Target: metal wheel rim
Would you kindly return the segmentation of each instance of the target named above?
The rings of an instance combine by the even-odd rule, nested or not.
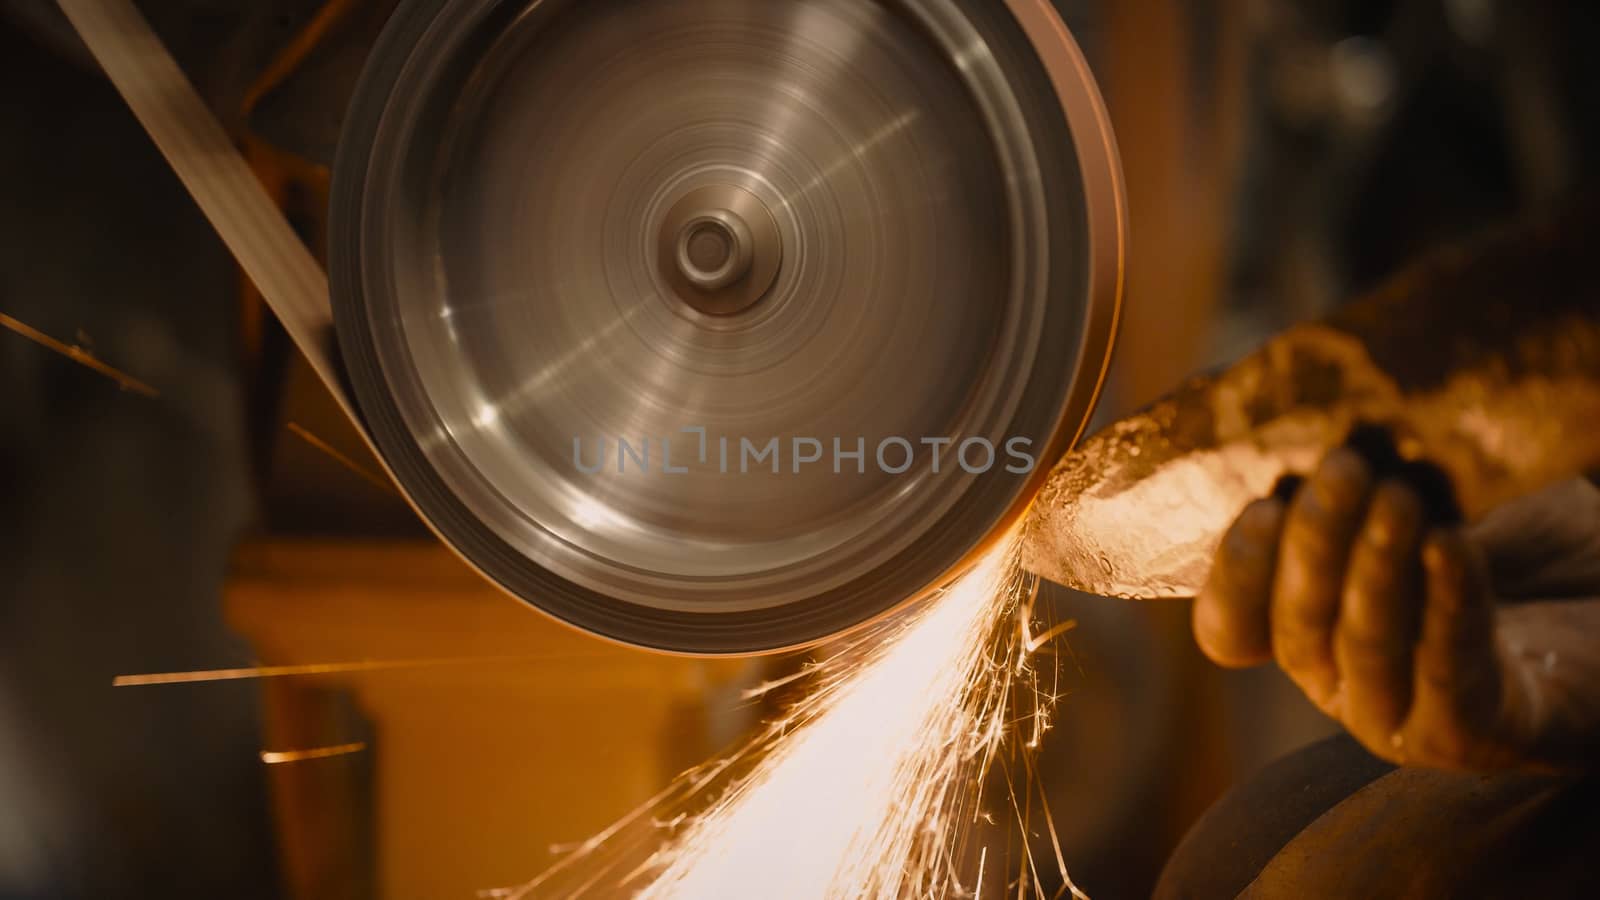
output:
[[[395,256],[361,251],[374,246],[418,247],[415,233],[396,241],[396,198],[413,204],[418,178],[407,183],[395,148],[418,146],[417,134],[429,124],[427,97],[460,98],[438,85],[459,85],[466,76],[438,64],[485,37],[547,27],[561,11],[551,2],[531,4],[511,15],[493,2],[402,2],[373,55],[349,115],[336,176],[331,258],[340,338],[356,395],[385,457],[430,525],[475,567],[511,592],[572,625],[631,644],[687,653],[759,652],[804,645],[859,625],[937,587],[990,546],[1024,509],[1047,465],[1079,432],[1099,386],[1116,313],[1121,243],[1120,187],[1104,118],[1081,59],[1047,3],[1019,0],[1007,8],[933,0],[888,5],[839,0],[786,4],[807,12],[872,10],[873,15],[911,16],[929,34],[954,34],[988,52],[989,67],[967,60],[967,71],[990,75],[993,95],[978,103],[1008,102],[1027,127],[1021,157],[1033,159],[1033,171],[1006,170],[1013,227],[1036,250],[1018,254],[1042,281],[1027,353],[1006,347],[1014,381],[1033,391],[1022,431],[1034,439],[1040,466],[1027,476],[967,476],[907,492],[925,499],[905,507],[915,513],[875,520],[879,531],[871,553],[852,552],[864,532],[845,533],[819,559],[799,555],[745,571],[716,568],[717,554],[684,553],[684,565],[666,572],[675,535],[663,528],[659,551],[643,567],[613,546],[586,545],[573,517],[496,517],[492,502],[505,486],[481,482],[458,445],[461,431],[437,427],[435,399],[405,353],[408,319],[414,335],[417,309],[394,306]],[[852,498],[847,522],[880,497]],[[657,4],[617,2],[637,13]]]

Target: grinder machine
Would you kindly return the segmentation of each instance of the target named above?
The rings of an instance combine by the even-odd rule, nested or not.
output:
[[[1109,362],[1122,290],[1126,216],[1113,137],[1087,65],[1049,0],[403,0],[372,50],[346,116],[334,176],[328,256],[331,289],[127,0],[61,0],[74,24],[417,511],[469,564],[509,592],[564,621],[622,643],[681,653],[750,653],[802,646],[840,634],[936,591],[1020,528],[1030,569],[1096,593],[1162,596],[1192,593],[1226,521],[1284,471],[1308,465],[1360,420],[1396,428],[1404,454],[1441,458],[1448,473],[1476,486],[1462,497],[1474,515],[1531,487],[1599,464],[1600,303],[1572,222],[1471,252],[1402,282],[1333,322],[1288,333],[1228,373],[1196,382],[1062,462],[1027,527],[1021,524],[1056,462],[1083,434]],[[1452,313],[1452,302],[1470,292],[1497,292],[1488,321]]]
[[[688,652],[756,652],[810,643],[874,618],[950,579],[1022,515],[1048,465],[1084,426],[1112,345],[1122,238],[1119,177],[1105,116],[1082,57],[1048,1],[498,2],[403,2],[373,51],[346,120],[335,177],[330,257],[338,340],[364,420],[397,478],[442,536],[491,579],[562,620],[628,643]]]
[[[299,345],[367,435],[395,482],[439,536],[489,579],[560,620],[625,643],[685,653],[759,652],[811,644],[881,616],[948,583],[1017,524],[1053,462],[1083,430],[1107,366],[1120,298],[1124,208],[1112,134],[1084,58],[1048,0],[524,0],[405,0],[396,6],[369,56],[345,118],[332,187],[327,280],[278,217],[159,44],[126,0],[64,0],[63,7]]]

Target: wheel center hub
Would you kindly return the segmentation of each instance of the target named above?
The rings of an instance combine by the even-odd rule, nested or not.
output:
[[[750,191],[731,185],[711,185],[691,191],[673,204],[661,225],[658,246],[662,274],[679,300],[703,314],[721,316],[737,314],[756,304],[771,288],[781,264],[783,248],[776,222],[764,204]]]

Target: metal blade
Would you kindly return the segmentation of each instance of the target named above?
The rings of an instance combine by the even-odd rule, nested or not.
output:
[[[1450,475],[1461,507],[1469,519],[1553,481],[1600,469],[1600,282],[1587,243],[1589,217],[1572,216],[1561,222],[1499,236],[1473,248],[1449,252],[1419,266],[1325,322],[1294,327],[1222,373],[1193,379],[1148,409],[1106,429],[1060,460],[1025,525],[1024,565],[1045,578],[1094,594],[1126,598],[1192,597],[1202,586],[1219,538],[1245,505],[1268,492],[1284,472],[1306,473],[1358,423],[1384,425],[1394,433],[1403,457],[1433,461]]]
[[[1085,420],[1109,350],[1121,243],[1117,175],[1103,116],[1080,58],[1046,0],[705,0],[407,0],[398,5],[351,104],[334,180],[329,250],[336,323],[352,390],[385,458],[432,522],[499,584],[565,621],[635,644],[687,652],[751,652],[806,644],[857,626],[942,586],[1010,532],[1042,482],[1043,471],[960,465],[925,442],[1030,440],[1043,459],[1058,456]]]
[[[672,0],[403,0],[374,50],[346,122],[332,204],[331,275],[341,357],[332,352],[328,281],[129,0],[61,0],[84,40],[409,501],[450,548],[502,588],[566,622],[629,644],[689,653],[763,652],[828,639],[941,588],[1013,528],[1045,473],[930,465],[920,439],[1027,438],[1050,459],[1077,435],[1099,391],[1119,305],[1125,210],[1110,132],[1087,66],[1047,0],[796,0],[686,4]],[[918,444],[922,458],[905,473],[739,469],[742,438],[759,445],[801,435],[854,448],[886,434]],[[654,441],[652,477],[584,478],[568,455],[575,437]],[[717,432],[735,441],[732,473],[718,466]],[[681,439],[669,464],[661,449],[664,436]]]

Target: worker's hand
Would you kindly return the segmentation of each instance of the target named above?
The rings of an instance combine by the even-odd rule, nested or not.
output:
[[[1194,607],[1194,633],[1205,654],[1225,666],[1248,666],[1274,659],[1318,707],[1339,721],[1374,754],[1401,763],[1480,770],[1572,768],[1600,760],[1600,600],[1499,607],[1482,548],[1449,521],[1439,502],[1438,484],[1417,467],[1394,468],[1347,447],[1331,453],[1305,483],[1290,482],[1245,510],[1222,541],[1210,578]],[[1577,526],[1600,536],[1600,503],[1575,504],[1592,516]]]

